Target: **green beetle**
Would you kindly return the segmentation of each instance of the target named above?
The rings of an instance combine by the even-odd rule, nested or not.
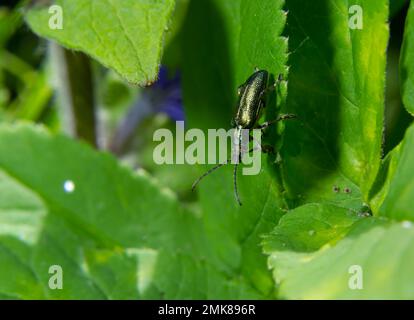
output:
[[[239,87],[238,92],[239,98],[238,107],[233,122],[234,127],[239,127],[245,129],[252,129],[255,125],[260,116],[261,111],[265,104],[265,93],[267,89],[267,85],[269,76],[268,72],[264,70],[258,70],[248,78],[244,84]]]
[[[296,117],[295,115],[291,114],[280,115],[276,120],[266,122],[260,125],[257,123],[260,118],[262,109],[265,107],[266,93],[269,91],[274,89],[276,84],[272,86],[268,87],[269,77],[269,72],[265,70],[260,70],[256,68],[254,73],[238,88],[238,105],[235,116],[232,120],[232,124],[235,131],[235,139],[240,147],[242,144],[242,129],[259,129],[263,130],[269,126],[281,120],[291,119]],[[238,160],[235,164],[233,174],[234,190],[235,198],[239,205],[242,205],[238,192],[237,183],[237,173],[238,165],[241,161],[242,153],[241,148],[237,148],[238,153],[237,154]],[[225,162],[226,163],[219,164],[209,170],[197,179],[192,186],[192,190],[194,190],[198,183],[205,177],[217,169],[229,163],[230,159]],[[279,81],[281,81],[281,76],[279,76]],[[261,146],[263,152],[265,149]]]

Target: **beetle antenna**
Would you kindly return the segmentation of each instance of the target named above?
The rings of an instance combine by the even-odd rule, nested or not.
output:
[[[237,173],[238,163],[235,163],[233,174],[234,186],[234,191],[235,197],[239,205],[242,206],[242,204],[239,197],[237,185]]]
[[[238,160],[235,164],[233,173],[234,191],[235,197],[239,205],[241,206],[242,204],[239,197],[237,185],[237,174],[238,164],[240,163],[242,154],[241,155],[242,139],[242,134],[241,127],[238,127],[237,130],[238,150],[237,148],[238,156]]]
[[[227,160],[225,163],[222,163],[217,165],[210,169],[202,175],[193,183],[192,187],[192,191],[194,191],[199,182],[204,178],[219,168],[229,163],[228,162]]]
[[[241,153],[239,149],[238,152],[238,160],[235,164],[234,168],[233,177],[234,187],[234,191],[235,197],[239,205],[242,206],[242,204],[238,193],[237,182],[237,174],[238,164],[240,163],[241,159]],[[196,187],[202,179],[221,167],[229,163],[233,159],[229,159],[225,162],[217,165],[213,167],[206,172],[202,175],[193,183],[192,187],[192,191],[194,191]],[[237,128],[240,130],[237,132],[238,146],[240,147],[242,137],[241,134],[240,128]],[[254,150],[254,148],[252,148],[249,152]]]

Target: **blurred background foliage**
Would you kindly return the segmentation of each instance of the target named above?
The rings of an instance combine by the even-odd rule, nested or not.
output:
[[[168,31],[158,80],[143,87],[129,84],[114,71],[106,68],[86,55],[69,50],[35,35],[23,21],[25,7],[49,0],[1,1],[0,8],[0,122],[7,123],[22,121],[43,124],[53,132],[63,132],[72,137],[85,141],[97,149],[110,152],[133,169],[143,168],[163,186],[172,189],[186,209],[202,210],[209,246],[217,255],[211,255],[212,264],[237,288],[246,280],[273,297],[273,284],[268,277],[266,261],[258,244],[263,233],[267,233],[285,212],[282,197],[270,197],[261,191],[268,187],[269,194],[279,194],[279,189],[273,184],[273,166],[269,165],[261,177],[252,177],[248,182],[240,183],[240,189],[253,198],[245,207],[235,209],[230,179],[224,181],[219,174],[211,178],[200,191],[201,206],[195,205],[197,194],[190,192],[190,186],[201,171],[194,165],[155,165],[152,158],[155,143],[151,137],[156,128],[169,128],[174,132],[177,120],[186,120],[191,117],[207,128],[213,124],[230,127],[230,106],[222,107],[225,103],[234,99],[231,89],[254,68],[247,63],[254,63],[258,50],[253,50],[250,41],[256,36],[253,32],[245,37],[225,41],[225,34],[220,38],[221,28],[226,28],[235,34],[239,32],[239,23],[230,2],[199,2],[195,5],[188,0],[177,0],[174,16]],[[399,60],[409,0],[390,0],[390,38],[388,46],[383,152],[384,157],[400,142],[413,119],[403,107],[399,74]],[[205,21],[198,21],[198,17],[208,14],[206,19],[217,23],[215,8],[208,7],[210,3],[220,4],[221,14],[227,14],[224,26],[216,24],[211,34]],[[271,64],[281,74],[285,67],[283,44],[276,54],[279,59],[273,59],[272,52],[263,54],[263,63]],[[167,223],[157,230],[174,231],[181,235],[182,229],[169,228],[177,216],[171,216]],[[252,51],[241,55],[233,48],[237,41]],[[183,108],[183,82],[192,107]],[[306,15],[298,1],[291,1],[291,7]],[[278,228],[290,229],[289,215]],[[283,17],[277,21],[271,16],[268,20],[284,27]],[[248,29],[257,22],[244,17]],[[329,198],[334,196],[330,182],[324,185],[329,191]],[[208,73],[199,86],[193,80]],[[304,243],[309,244],[306,237],[314,236],[315,229],[312,234],[305,232]],[[208,41],[198,37],[199,32],[209,36]],[[194,270],[194,277],[203,269],[198,265]],[[311,250],[316,250],[327,239],[323,239]],[[132,193],[131,198],[144,205],[136,195]],[[106,227],[109,235],[113,231],[110,222]],[[276,242],[269,245],[271,251],[280,244]],[[253,1],[244,1],[253,7],[258,4]],[[229,296],[234,297],[234,288],[230,287]],[[359,205],[362,198],[358,192],[356,196]],[[190,17],[186,14],[191,8],[194,15]],[[269,33],[261,36],[273,38],[274,34]],[[191,55],[196,46],[199,55]],[[226,57],[227,51],[234,53],[233,57]],[[203,63],[208,57],[217,60]],[[195,28],[185,30],[186,23]],[[185,72],[191,76],[182,81]],[[348,211],[342,214],[349,221]],[[271,41],[260,44],[262,49]],[[221,296],[210,292],[206,296]],[[343,237],[342,229],[336,236]],[[304,211],[302,215],[308,217],[308,211]],[[209,52],[210,45],[217,46]],[[223,173],[230,175],[227,167]],[[210,105],[218,102],[211,110]],[[306,77],[315,76],[309,72]],[[197,99],[206,96],[202,102]],[[216,283],[223,283],[221,277]],[[211,201],[220,197],[221,201]]]
[[[152,151],[155,145],[151,136],[156,128],[166,127],[175,130],[175,121],[184,120],[182,101],[180,70],[181,59],[180,32],[187,10],[189,0],[176,0],[175,14],[165,38],[165,52],[158,82],[151,86],[143,87],[129,84],[114,71],[106,68],[83,54],[69,51],[35,35],[25,24],[23,18],[25,7],[40,2],[24,0],[19,1],[7,0],[0,3],[0,121],[10,123],[20,120],[43,124],[54,132],[64,132],[71,136],[80,138],[102,150],[110,151],[133,168],[143,167],[164,184],[176,191],[180,198],[185,201],[193,201],[194,197],[189,188],[199,172],[193,166],[177,165],[172,171],[170,166],[160,166],[153,164]],[[65,64],[70,64],[73,75],[73,82],[72,95],[84,95],[87,103],[79,102],[79,106],[71,106],[65,101],[68,90],[60,80]],[[90,68],[90,74],[85,74],[84,70]],[[87,96],[91,90],[92,96]]]
[[[28,0],[7,0],[0,3],[0,122],[11,122],[22,120],[44,124],[55,132],[64,131],[74,136],[78,136],[102,149],[111,151],[134,168],[143,167],[149,171],[163,183],[177,191],[183,200],[193,200],[192,194],[187,191],[198,171],[190,166],[179,165],[173,170],[152,164],[152,132],[159,127],[174,127],[173,123],[177,120],[184,120],[182,101],[180,72],[182,61],[180,41],[182,25],[186,16],[189,0],[181,0],[177,1],[174,17],[166,39],[166,45],[159,82],[152,86],[141,88],[127,83],[113,71],[107,69],[85,56],[81,59],[86,60],[78,68],[85,69],[85,63],[91,65],[92,73],[89,86],[93,93],[92,122],[85,124],[90,132],[71,132],[71,121],[85,121],[87,110],[82,109],[82,117],[76,115],[76,111],[65,110],[70,109],[59,95],[62,93],[58,79],[61,64],[59,50],[67,51],[33,34],[23,22],[24,5],[30,4]],[[412,118],[402,105],[398,72],[398,67],[408,0],[391,0],[390,5],[390,16],[391,36],[388,49],[384,144],[384,155],[400,142]],[[84,85],[88,77],[76,75],[77,79]],[[70,63],[71,57],[65,62]],[[68,112],[75,114],[68,116]]]

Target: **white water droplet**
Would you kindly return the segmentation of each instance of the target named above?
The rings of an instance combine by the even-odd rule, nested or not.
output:
[[[412,228],[413,225],[411,221],[403,221],[402,223],[402,227],[405,228]]]
[[[311,236],[315,235],[315,230],[311,230],[308,232],[309,236]]]
[[[74,182],[70,180],[66,180],[64,183],[63,187],[65,192],[67,193],[71,193],[75,190],[75,186]]]

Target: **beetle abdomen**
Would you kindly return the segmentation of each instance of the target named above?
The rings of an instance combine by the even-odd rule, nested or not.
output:
[[[244,128],[249,129],[253,127],[257,121],[261,110],[262,104],[262,95],[266,88],[268,80],[268,72],[264,70],[256,71],[252,76],[250,76],[247,80],[242,87],[240,94],[239,101],[239,105],[234,121],[237,126]]]

